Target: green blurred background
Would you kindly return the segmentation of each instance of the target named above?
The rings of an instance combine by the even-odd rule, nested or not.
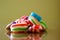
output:
[[[46,37],[41,39],[44,40],[59,40],[60,32],[60,25],[59,24],[60,20],[59,17],[60,19],[59,10],[59,1],[57,0],[0,0],[0,40],[8,40],[10,39],[6,37],[5,33],[6,33],[5,29],[6,25],[15,20],[18,18],[19,18],[24,15],[28,15],[32,12],[34,11],[36,13],[41,16],[42,16],[42,19],[46,22],[48,26],[48,30],[47,31],[48,33]]]

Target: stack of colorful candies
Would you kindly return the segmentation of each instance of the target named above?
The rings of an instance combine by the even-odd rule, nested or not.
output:
[[[43,22],[41,17],[35,13],[33,12],[29,15],[31,16],[23,16],[18,19],[10,24],[11,25],[8,25],[12,33],[13,32],[28,32],[26,31],[33,32],[39,32],[43,30],[46,30],[47,29],[47,25]],[[6,28],[8,28],[7,26]]]

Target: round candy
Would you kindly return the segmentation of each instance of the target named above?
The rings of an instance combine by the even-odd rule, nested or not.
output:
[[[42,19],[40,16],[33,12],[32,12],[30,16],[34,17],[35,18],[39,21]]]
[[[15,32],[26,31],[28,26],[27,24],[15,24],[10,27],[10,28],[12,32]]]

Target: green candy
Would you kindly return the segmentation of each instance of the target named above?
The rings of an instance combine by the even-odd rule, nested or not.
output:
[[[40,22],[42,26],[46,29],[47,27],[46,23],[41,20]]]
[[[28,29],[26,28],[15,28],[11,30],[15,31],[26,31]]]

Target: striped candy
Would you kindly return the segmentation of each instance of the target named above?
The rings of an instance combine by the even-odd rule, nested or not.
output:
[[[25,22],[23,21],[28,20],[28,16],[22,16],[19,21],[21,22],[19,23]]]
[[[14,32],[25,31],[26,31],[28,26],[29,25],[25,24],[19,23],[21,24],[15,24],[10,27],[11,31]]]
[[[33,24],[38,25],[40,25],[40,23],[37,19],[32,16],[31,15],[29,19]]]
[[[29,20],[33,23],[37,25],[41,25],[40,24],[41,17],[35,13],[33,11],[29,17]]]
[[[45,29],[47,29],[47,26],[45,22],[41,20],[40,22],[41,24],[44,28]]]
[[[34,16],[32,17],[36,18],[39,22],[42,18],[34,12],[32,12],[30,16]]]
[[[32,32],[39,32],[44,29],[43,28],[41,25],[34,25],[30,27],[29,26],[29,31]]]

